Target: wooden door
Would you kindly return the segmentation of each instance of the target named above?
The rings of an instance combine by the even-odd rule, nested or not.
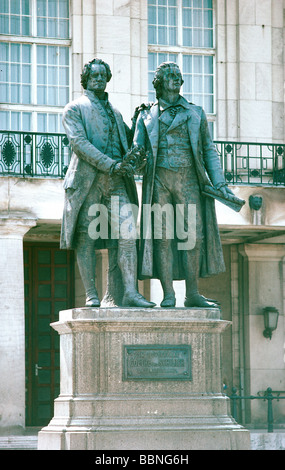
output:
[[[58,320],[60,310],[64,310],[74,306],[74,259],[73,252],[59,249],[59,245],[49,244],[24,244],[25,293],[25,316],[26,360],[26,426],[46,426],[53,415],[54,400],[59,394],[60,377],[59,370],[59,335],[49,324]]]

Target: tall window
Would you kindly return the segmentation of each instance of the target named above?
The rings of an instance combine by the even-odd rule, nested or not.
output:
[[[71,41],[69,35],[69,0],[0,0],[0,129],[5,130],[17,130],[47,132],[62,132],[61,115],[63,106],[68,102],[70,97],[69,78],[69,58]]]
[[[213,131],[213,123],[215,119],[214,94],[214,51],[213,0],[148,0],[148,33],[149,55],[149,99],[154,102],[155,94],[152,84],[155,68],[164,61],[173,61],[178,64],[183,74],[184,84],[182,90],[183,96],[191,102],[204,108],[208,116],[211,130]]]

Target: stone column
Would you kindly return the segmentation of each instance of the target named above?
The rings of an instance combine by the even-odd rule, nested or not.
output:
[[[25,424],[25,326],[24,293],[23,248],[23,237],[30,228],[36,225],[36,220],[31,215],[18,213],[0,214],[0,303],[1,307],[0,322],[0,404],[0,430],[5,431],[16,427],[23,428]]]

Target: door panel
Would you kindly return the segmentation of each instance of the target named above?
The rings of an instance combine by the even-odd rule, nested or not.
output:
[[[59,249],[58,245],[48,245],[24,244],[24,251],[26,320],[26,386],[27,394],[26,401],[27,405],[26,420],[26,426],[46,426],[53,415],[53,401],[59,394],[60,377],[59,372],[59,336],[49,324],[58,320],[59,311],[70,308],[74,306],[74,257],[72,252]]]

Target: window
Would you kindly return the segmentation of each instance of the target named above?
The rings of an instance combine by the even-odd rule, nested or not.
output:
[[[71,42],[69,38],[69,0],[0,0],[0,106],[1,126],[2,130],[24,130],[46,132],[63,132],[61,121],[62,109],[70,98],[70,74],[69,59]]]
[[[214,39],[213,0],[148,0],[148,33],[149,55],[148,64],[149,100],[154,102],[155,98],[152,82],[155,70],[159,64],[165,61],[173,61],[177,63],[182,71],[184,82],[182,90],[183,96],[189,101],[204,108],[208,116],[210,130],[213,134],[213,123],[215,119],[214,94]]]

